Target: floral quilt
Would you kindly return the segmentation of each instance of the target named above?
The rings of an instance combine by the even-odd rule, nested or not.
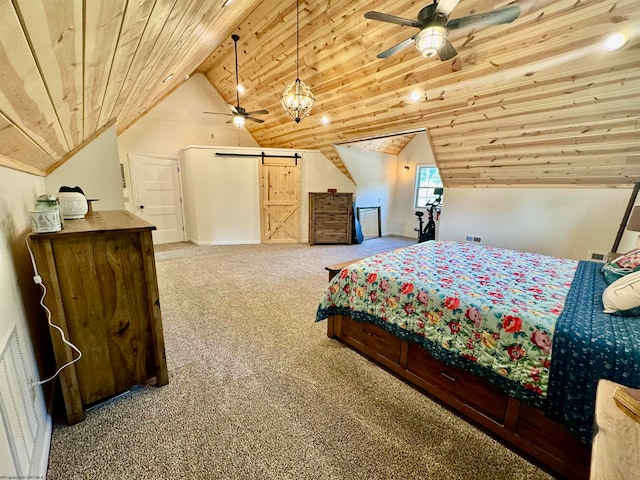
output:
[[[373,323],[404,339],[419,343],[429,350],[435,358],[481,376],[514,396],[536,406],[542,406],[547,392],[555,324],[563,308],[578,262],[571,260],[498,248],[470,243],[429,241],[406,248],[370,257],[344,268],[330,283],[319,305],[316,321],[338,314],[347,315],[357,320]]]

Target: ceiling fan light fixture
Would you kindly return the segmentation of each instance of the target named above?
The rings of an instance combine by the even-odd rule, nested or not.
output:
[[[424,57],[431,57],[437,54],[438,50],[443,46],[447,38],[448,32],[446,28],[439,26],[433,26],[425,28],[418,33],[415,38],[415,43],[416,47]]]
[[[284,109],[291,118],[297,123],[309,113],[315,102],[315,98],[312,93],[309,87],[304,84],[299,78],[299,0],[296,0],[296,80],[289,84],[286,88],[281,98],[281,103]]]
[[[240,128],[244,127],[245,123],[245,118],[241,115],[234,115],[233,118],[233,123],[236,127]]]

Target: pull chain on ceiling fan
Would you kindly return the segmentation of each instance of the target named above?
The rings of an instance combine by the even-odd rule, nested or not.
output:
[[[231,38],[234,42],[235,65],[236,95],[237,102],[236,106],[229,105],[232,113],[204,112],[204,113],[218,115],[226,115],[232,117],[225,123],[232,123],[239,128],[243,127],[245,125],[245,121],[248,120],[257,123],[263,123],[264,120],[252,117],[252,115],[257,115],[268,114],[268,110],[260,110],[248,112],[240,106],[239,91],[239,73],[238,64],[237,43],[240,37],[236,34],[233,34]]]

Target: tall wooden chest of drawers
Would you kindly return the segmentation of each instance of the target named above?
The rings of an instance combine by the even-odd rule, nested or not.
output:
[[[322,243],[341,243],[350,244],[352,240],[353,206],[353,193],[315,193],[311,192],[309,195],[309,241],[310,245]]]
[[[60,372],[61,387],[68,423],[73,424],[85,419],[84,407],[127,390],[131,385],[145,383],[155,377],[157,386],[168,384],[168,376],[151,231],[156,227],[126,211],[102,211],[91,213],[83,219],[65,221],[64,231],[43,234],[31,233],[29,237],[39,274],[48,290],[45,302],[52,314],[52,322],[63,330],[67,339],[79,348],[83,356]],[[50,328],[57,369],[78,356],[62,340],[58,332]]]

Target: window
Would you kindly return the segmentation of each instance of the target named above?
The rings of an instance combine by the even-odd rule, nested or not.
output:
[[[423,165],[417,167],[416,176],[416,187],[414,208],[426,208],[426,205],[436,200],[437,196],[435,193],[435,188],[442,188],[442,182],[439,175],[438,169],[434,166]]]

